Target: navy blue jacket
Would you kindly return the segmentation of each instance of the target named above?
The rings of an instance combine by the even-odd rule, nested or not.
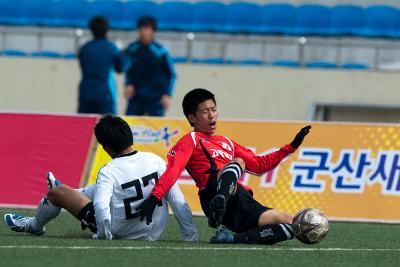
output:
[[[129,45],[126,50],[126,54],[129,61],[129,66],[126,75],[126,85],[130,84],[135,87],[135,94],[134,99],[147,102],[159,101],[162,95],[166,94],[172,96],[176,76],[172,61],[167,50],[161,45],[155,42],[153,42],[148,45],[144,45],[137,41]]]
[[[115,71],[119,73],[124,72],[124,57],[122,52],[112,43],[105,39],[94,39],[94,40],[87,42],[80,50],[78,55],[82,74],[82,79],[79,88],[79,99],[89,101],[101,101],[110,100],[116,103],[117,99],[117,90],[115,78]]]

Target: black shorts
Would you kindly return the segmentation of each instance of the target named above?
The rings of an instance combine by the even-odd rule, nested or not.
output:
[[[82,221],[81,222],[81,223],[82,230],[86,230],[84,229],[89,228],[93,233],[97,233],[97,229],[95,217],[95,210],[93,204],[93,202],[89,202],[79,213],[77,216],[78,220]]]
[[[229,198],[227,205],[225,214],[221,223],[230,230],[236,233],[240,233],[258,227],[258,221],[261,214],[270,209],[257,202],[247,190],[239,184],[238,184],[236,192]],[[217,184],[217,175],[210,175],[206,187],[200,191],[199,195],[202,208],[204,213],[208,218],[209,210],[209,203],[216,194]]]

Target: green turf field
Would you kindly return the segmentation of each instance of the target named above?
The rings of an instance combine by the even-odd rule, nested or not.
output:
[[[194,244],[180,242],[180,235],[177,223],[173,217],[170,218],[168,227],[161,240],[156,242],[136,241],[105,241],[91,240],[89,232],[81,232],[79,223],[67,213],[62,212],[60,216],[48,225],[46,235],[38,237],[12,232],[2,224],[0,228],[0,267],[27,266],[33,267],[38,266],[94,266],[98,267],[109,266],[153,266],[157,267],[170,266],[268,266],[362,266],[400,266],[400,225],[371,224],[363,223],[331,223],[328,238],[319,244],[311,246],[302,244],[297,241],[288,241],[275,246],[235,245],[212,245],[207,242],[213,233],[212,229],[207,227],[207,222],[205,218],[199,217],[194,218],[198,225],[201,242]],[[17,212],[27,215],[34,214],[32,210],[4,209],[0,212],[2,217],[5,212]]]

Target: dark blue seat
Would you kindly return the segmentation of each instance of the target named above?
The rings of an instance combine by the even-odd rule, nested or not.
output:
[[[310,62],[305,64],[304,66],[308,68],[315,68],[332,69],[337,68],[337,65],[334,63],[321,61],[317,61],[315,62]]]
[[[124,20],[122,15],[124,6],[122,2],[118,1],[94,1],[89,4],[89,17],[100,16],[107,18],[109,22],[110,28],[116,29],[124,27],[123,26],[123,22]]]
[[[191,31],[209,32],[222,31],[225,23],[226,17],[226,7],[224,4],[217,2],[198,2],[193,7],[193,19],[191,27]]]
[[[300,6],[297,10],[296,23],[296,29],[292,33],[299,35],[329,35],[330,31],[330,17],[331,13],[329,8],[325,6],[314,4],[310,4],[308,5],[304,5]]]
[[[0,24],[12,24],[13,21],[16,16],[16,15],[18,8],[17,1],[11,0],[4,0],[0,1]]]
[[[20,50],[12,49],[8,49],[0,51],[0,55],[5,56],[10,56],[23,57],[28,56],[28,53],[24,51]]]
[[[14,0],[16,1],[10,0],[0,0],[0,23],[2,24],[15,25],[19,25],[20,23],[21,11],[20,4],[20,0]]]
[[[300,67],[300,65],[298,61],[290,60],[277,60],[272,62],[272,66],[285,67],[295,68]]]
[[[53,1],[49,0],[26,1],[18,0],[10,1],[2,0],[0,3],[0,21],[5,24],[25,26],[37,25],[41,25],[42,21],[52,15],[51,9],[53,5]]]
[[[365,10],[365,21],[363,30],[356,31],[356,34],[367,37],[395,37],[398,35],[399,23],[399,13],[398,9],[388,6],[379,5],[381,6],[371,6]]]
[[[138,19],[143,16],[148,16],[157,17],[158,7],[156,3],[151,1],[129,1],[124,3],[123,7],[123,11],[122,15],[123,21],[119,27],[123,29],[134,29],[136,28]]]
[[[347,64],[343,64],[342,63],[341,68],[349,70],[367,70],[371,68],[371,66],[367,64],[361,63],[345,63]]]
[[[33,57],[38,57],[55,58],[61,58],[62,56],[63,55],[59,53],[54,51],[35,51],[37,52],[32,52],[31,55]]]
[[[78,27],[87,28],[90,17],[89,2],[82,0],[59,0],[56,4],[54,8],[54,12],[55,16],[53,23],[52,21],[52,26],[61,27]]]
[[[46,7],[38,7],[42,10],[39,11],[38,9],[36,17],[38,25],[43,26],[50,27],[54,27],[55,25],[53,24],[56,19],[57,11],[57,6],[59,3],[58,1],[50,0],[45,3]]]
[[[295,27],[296,19],[296,9],[294,6],[287,4],[267,4],[262,7],[261,16],[261,32],[271,34],[285,34],[292,31]]]
[[[362,7],[353,5],[340,5],[335,7],[331,11],[331,27],[330,31],[332,35],[350,35],[354,34],[359,31],[363,28],[364,20],[364,10]]]
[[[256,33],[260,32],[261,28],[261,6],[253,3],[240,2],[236,2],[227,6],[226,20],[226,24],[224,28],[225,32],[236,33]]]
[[[184,31],[189,30],[192,22],[192,14],[193,8],[192,4],[184,2],[177,2],[165,2],[159,5],[158,14],[158,18],[159,26],[160,30],[171,30]]]

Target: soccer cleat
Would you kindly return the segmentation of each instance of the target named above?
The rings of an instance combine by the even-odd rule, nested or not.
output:
[[[226,198],[222,195],[217,195],[210,201],[209,206],[209,212],[208,223],[210,227],[217,228],[221,224],[226,208]]]
[[[18,232],[24,232],[39,236],[43,235],[45,232],[45,227],[42,227],[42,228],[38,230],[34,230],[34,229],[30,227],[29,220],[32,218],[28,217],[25,217],[21,215],[17,214],[5,214],[3,218],[4,223],[10,228],[10,230]]]
[[[210,242],[211,243],[217,244],[222,243],[234,243],[234,235],[232,232],[225,228],[223,228],[217,231],[216,232],[215,236],[211,237]]]
[[[51,189],[56,187],[60,185],[61,184],[63,184],[58,180],[57,180],[52,172],[48,172],[46,175],[47,185],[48,183],[48,189],[51,190]]]

